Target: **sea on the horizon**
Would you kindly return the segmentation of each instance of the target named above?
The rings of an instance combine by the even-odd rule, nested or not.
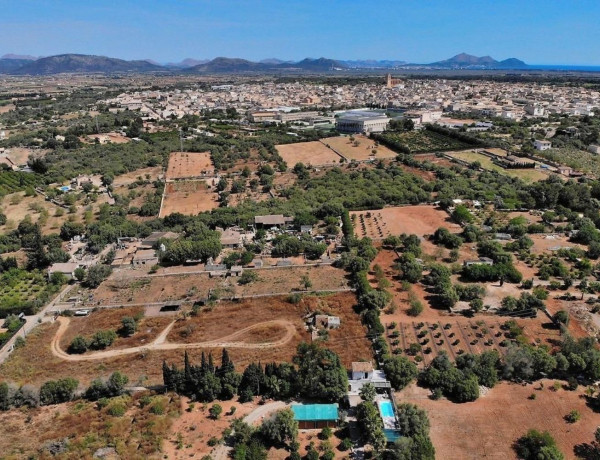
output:
[[[592,72],[600,72],[600,66],[593,66],[571,65],[536,65],[530,64],[529,68],[533,70],[534,69],[546,70],[569,71]]]

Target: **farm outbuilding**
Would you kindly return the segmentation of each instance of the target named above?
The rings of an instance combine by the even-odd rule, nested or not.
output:
[[[294,415],[294,419],[298,422],[300,429],[321,429],[325,427],[335,428],[338,424],[339,414],[337,404],[295,404],[291,406]]]

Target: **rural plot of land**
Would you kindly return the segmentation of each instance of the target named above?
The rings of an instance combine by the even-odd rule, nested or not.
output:
[[[543,171],[536,169],[506,169],[494,164],[490,158],[477,152],[469,151],[463,152],[452,152],[448,154],[452,157],[469,163],[479,162],[482,168],[492,171],[496,171],[501,174],[511,177],[515,177],[529,183],[547,179],[548,175]]]
[[[349,160],[364,161],[368,160],[372,158],[377,159],[386,159],[395,158],[397,154],[388,148],[382,145],[375,146],[375,142],[367,137],[359,135],[353,137],[354,141],[350,141],[350,137],[343,136],[324,139],[323,142],[337,152]]]
[[[351,212],[351,217],[358,237],[368,237],[372,239],[382,239],[389,235],[414,234],[421,236],[434,233],[440,227],[446,227],[452,232],[459,232],[461,227],[450,221],[447,214],[443,211],[433,206],[417,206],[393,207],[376,210]]]
[[[592,442],[594,429],[600,424],[600,415],[592,411],[586,404],[582,387],[575,391],[560,390],[552,391],[553,381],[545,380],[542,390],[539,383],[523,385],[502,382],[475,401],[463,404],[454,403],[444,399],[436,401],[429,398],[429,390],[412,385],[396,395],[399,401],[416,404],[427,412],[431,426],[430,435],[436,450],[436,458],[463,460],[496,459],[500,460],[517,458],[511,444],[530,429],[547,430],[554,437],[560,450],[570,459],[575,458],[574,445]],[[573,410],[578,410],[581,414],[581,420],[573,424],[567,424],[563,417]],[[535,399],[530,399],[531,394],[535,394]]]
[[[218,198],[218,194],[211,190],[205,181],[182,181],[178,182],[166,182],[163,201],[159,217],[163,217],[177,212],[186,215],[195,215],[201,212],[209,211],[219,206]]]
[[[440,133],[425,129],[426,130],[416,130],[405,132],[383,132],[382,137],[389,142],[400,144],[405,146],[413,153],[440,152],[468,148],[469,144]]]
[[[291,169],[296,164],[300,162],[306,165],[317,166],[323,165],[336,164],[340,162],[341,157],[325,145],[319,141],[277,145],[276,147],[279,154]]]
[[[210,152],[195,153],[191,152],[172,152],[169,159],[166,176],[167,181],[172,180],[197,177],[205,175],[209,175],[214,173]]]
[[[192,302],[197,299],[208,297],[208,292],[219,293],[221,298],[230,297],[273,295],[292,292],[301,289],[303,277],[307,275],[312,285],[311,289],[316,291],[339,290],[349,289],[345,271],[324,264],[324,266],[271,268],[254,271],[258,276],[258,280],[250,284],[240,285],[235,277],[221,278],[210,278],[207,272],[166,276],[157,276],[138,278],[122,278],[122,273],[115,273],[94,291],[94,300],[106,304],[151,303],[155,302],[184,301]]]
[[[165,329],[157,336],[157,332],[166,320],[162,318],[145,318],[139,331],[130,338],[117,340],[129,341],[129,345],[137,345],[135,352],[130,353],[123,349],[124,342],[100,352],[89,352],[83,355],[69,355],[76,359],[67,359],[54,347],[48,347],[50,343],[60,343],[64,331],[65,320],[40,325],[29,336],[25,346],[16,350],[0,367],[0,372],[6,380],[39,384],[57,375],[68,375],[76,378],[85,385],[100,375],[105,376],[116,370],[123,372],[135,383],[157,384],[162,382],[161,364],[163,359],[180,366],[183,360],[184,348],[190,348],[190,360],[198,362],[203,351],[219,355],[223,346],[227,347],[233,360],[240,371],[251,362],[290,362],[300,342],[311,340],[303,319],[307,312],[321,312],[340,317],[341,327],[329,331],[324,345],[338,353],[346,367],[353,361],[370,359],[372,352],[366,329],[353,309],[357,299],[353,293],[347,292],[323,296],[305,296],[295,303],[290,302],[287,296],[247,299],[236,302],[224,302],[200,310],[196,316],[175,321],[171,329]],[[95,322],[80,322],[67,326],[69,337],[77,333],[90,334],[114,323],[117,315],[104,309],[95,314]],[[97,359],[79,360],[94,354],[100,354]],[[142,338],[147,345],[140,346]]]

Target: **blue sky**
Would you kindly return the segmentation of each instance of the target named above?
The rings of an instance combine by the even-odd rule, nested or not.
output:
[[[326,57],[340,59],[394,59],[423,63],[444,59],[461,52],[479,55],[490,55],[499,60],[516,57],[535,64],[600,65],[600,0],[257,0],[0,0],[0,55],[7,53],[49,55],[72,52],[133,59],[153,59],[160,62],[177,61],[189,57],[202,59],[220,56],[239,57],[255,60],[273,57],[298,60],[307,57]]]

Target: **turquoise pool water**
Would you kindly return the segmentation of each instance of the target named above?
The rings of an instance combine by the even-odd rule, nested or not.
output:
[[[394,412],[393,407],[391,401],[387,400],[382,400],[384,401],[380,401],[379,406],[380,412],[382,417],[394,417]]]

